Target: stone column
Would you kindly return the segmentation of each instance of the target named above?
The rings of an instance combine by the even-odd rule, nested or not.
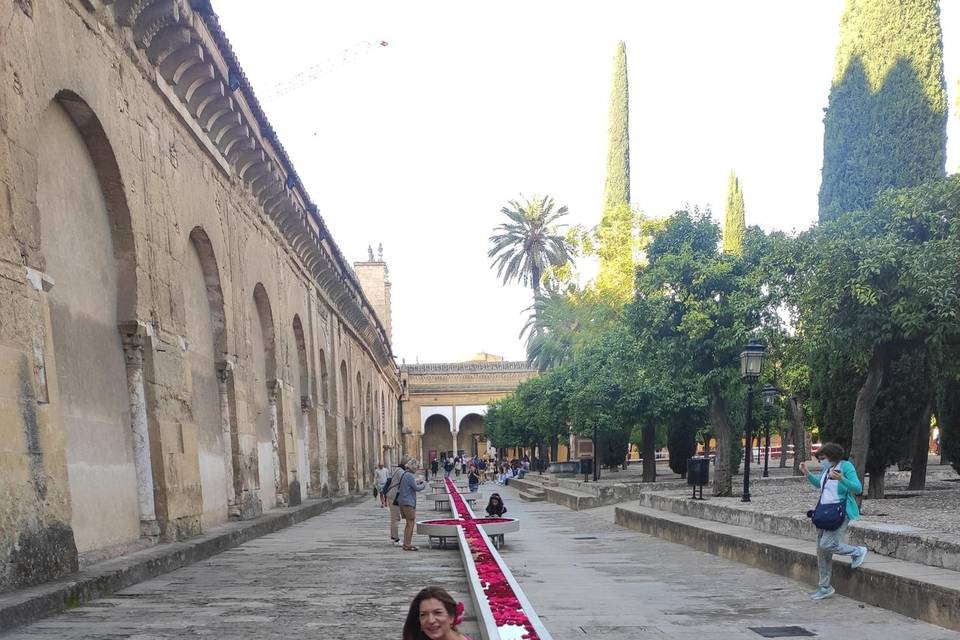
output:
[[[281,479],[280,432],[279,434],[277,405],[280,382],[277,380],[272,380],[267,383],[268,391],[269,415],[271,434],[272,451],[274,472],[274,483],[276,499],[278,505],[282,505],[284,502]]]
[[[318,459],[315,460],[317,445],[314,441],[316,431],[314,427],[313,413],[314,407],[313,398],[309,395],[302,395],[300,399],[301,410],[303,415],[302,421],[304,432],[301,437],[306,450],[304,456],[307,462],[307,469],[301,469],[299,476],[304,478],[304,494],[308,495],[319,478]],[[319,489],[318,483],[315,488]]]
[[[150,326],[137,323],[129,323],[120,326],[125,360],[130,408],[130,414],[133,439],[134,459],[137,482],[139,513],[142,537],[155,538],[161,533],[157,521],[154,495],[154,482],[151,461],[151,448],[148,425],[146,397],[144,383],[143,351],[145,342],[150,333]]]
[[[230,405],[228,384],[233,376],[233,363],[228,361],[221,361],[216,364],[220,407],[222,445],[224,460],[225,476],[227,484],[227,500],[229,517],[240,517],[238,494],[238,488],[235,475],[233,462],[234,454],[234,439],[232,429],[232,414]]]

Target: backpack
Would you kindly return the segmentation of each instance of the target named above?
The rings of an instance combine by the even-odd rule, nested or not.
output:
[[[398,496],[401,481],[403,476],[406,472],[406,470],[402,470],[398,468],[394,473],[387,481],[383,488],[383,494],[395,504]],[[397,477],[397,471],[402,471],[399,478],[394,485],[393,479]]]

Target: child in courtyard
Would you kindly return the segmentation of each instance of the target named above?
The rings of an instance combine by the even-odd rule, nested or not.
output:
[[[493,493],[490,498],[487,506],[486,507],[486,511],[489,517],[502,517],[507,512],[507,508],[505,506],[499,493]]]

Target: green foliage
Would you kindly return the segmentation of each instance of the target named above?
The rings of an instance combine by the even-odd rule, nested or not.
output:
[[[566,438],[569,434],[569,414],[567,400],[568,395],[566,370],[560,368],[530,379],[518,386],[514,393],[492,403],[485,418],[488,436],[492,444],[497,447],[531,446],[549,441],[553,437]]]
[[[743,195],[739,180],[735,173],[731,171],[728,184],[728,191],[725,214],[725,224],[723,230],[723,252],[733,255],[742,256],[743,252],[744,238],[746,230],[744,202]]]
[[[731,425],[728,407],[742,395],[742,385],[737,376],[740,350],[761,325],[771,306],[763,293],[763,282],[755,267],[764,251],[763,234],[750,229],[745,238],[743,258],[724,254],[719,251],[720,230],[709,215],[695,212],[676,212],[656,234],[647,251],[648,264],[638,270],[636,299],[631,303],[628,314],[634,330],[649,347],[644,353],[645,360],[666,379],[682,383],[685,391],[673,405],[674,411],[683,407],[712,405],[711,420],[718,444],[714,492],[720,494],[730,493],[731,451],[739,446],[733,438],[738,430]]]
[[[549,268],[563,265],[569,262],[571,257],[566,235],[561,229],[566,225],[558,225],[557,221],[569,212],[565,205],[554,210],[555,204],[551,196],[537,197],[527,200],[522,204],[514,199],[500,211],[510,220],[494,228],[494,233],[489,239],[493,246],[488,252],[488,257],[493,258],[492,267],[497,268],[497,274],[504,282],[517,281],[523,285],[532,287],[535,294],[539,291],[542,278]]]
[[[535,300],[532,312],[519,335],[527,337],[527,356],[529,363],[542,371],[570,363],[574,357],[593,336],[611,323],[616,317],[615,308],[572,286],[563,291],[548,286]]]
[[[604,212],[623,204],[630,204],[630,160],[629,137],[629,98],[626,51],[625,43],[622,41],[618,43],[614,59],[613,73],[609,109],[607,172],[604,193]]]
[[[846,212],[871,207],[880,190],[891,187],[910,187],[944,175],[947,107],[942,57],[942,37],[937,0],[847,0],[837,53],[836,66],[824,123],[824,158],[820,196],[820,221],[834,219]]]
[[[639,250],[639,239],[637,235],[639,224],[639,217],[626,202],[607,208],[595,232],[596,244],[596,252],[599,259],[599,271],[594,286],[597,295],[611,306],[617,308],[621,307],[633,298],[636,263]]]
[[[893,452],[902,445],[901,433],[913,427],[903,423],[928,401],[929,395],[922,390],[934,388],[960,336],[960,177],[955,176],[910,189],[884,192],[870,210],[850,212],[805,234],[806,255],[798,279],[798,306],[811,364],[811,393],[818,398],[814,404],[824,437],[850,443],[854,451],[869,443],[869,459],[858,461],[858,468],[878,471],[897,458]],[[859,436],[849,428],[856,421],[856,396],[870,371],[884,376],[875,407],[863,407],[870,428]]]

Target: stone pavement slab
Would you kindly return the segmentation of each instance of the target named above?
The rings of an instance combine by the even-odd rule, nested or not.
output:
[[[194,564],[4,635],[3,640],[115,639],[154,640],[213,638],[249,639],[308,638],[339,640],[398,638],[407,606],[415,591],[427,584],[439,584],[469,603],[460,555],[455,549],[404,552],[388,543],[386,513],[371,499],[360,504],[342,507]],[[811,586],[616,526],[612,506],[577,513],[550,503],[523,503],[513,490],[486,484],[480,492],[501,491],[513,516],[521,518],[520,533],[508,535],[502,555],[556,640],[673,639],[719,640],[760,639],[748,626],[799,625],[817,633],[819,638],[843,640],[960,640],[960,634],[840,597],[816,604],[806,598]],[[477,629],[468,610],[467,633]],[[421,503],[420,517],[435,515]]]
[[[553,503],[522,503],[514,489],[501,489],[511,516],[521,518],[521,533],[508,536],[502,553],[555,640],[648,638],[712,640],[759,639],[748,627],[798,625],[816,633],[819,638],[845,640],[960,640],[958,633],[840,596],[821,602],[809,601],[808,594],[815,587],[621,527],[613,524],[613,505],[576,513]]]
[[[231,640],[289,638],[344,639],[399,638],[408,605],[417,590],[430,584],[446,587],[456,598],[469,603],[461,560],[456,551],[427,550],[424,544],[419,552],[405,552],[389,543],[387,512],[372,498],[351,506],[344,506],[272,534],[251,541],[203,561],[147,581],[1,636],[5,640],[111,640],[122,638],[149,640],[227,638]],[[475,633],[475,622],[469,610],[465,632]],[[433,513],[423,508],[417,516]]]
[[[179,542],[151,546],[125,555],[85,566],[78,572],[50,582],[0,595],[0,632],[34,621],[70,606],[75,606],[102,596],[217,554],[250,540],[278,530],[348,503],[364,499],[360,494],[304,501],[299,507],[273,509],[252,520],[231,522],[215,527],[201,535]]]

